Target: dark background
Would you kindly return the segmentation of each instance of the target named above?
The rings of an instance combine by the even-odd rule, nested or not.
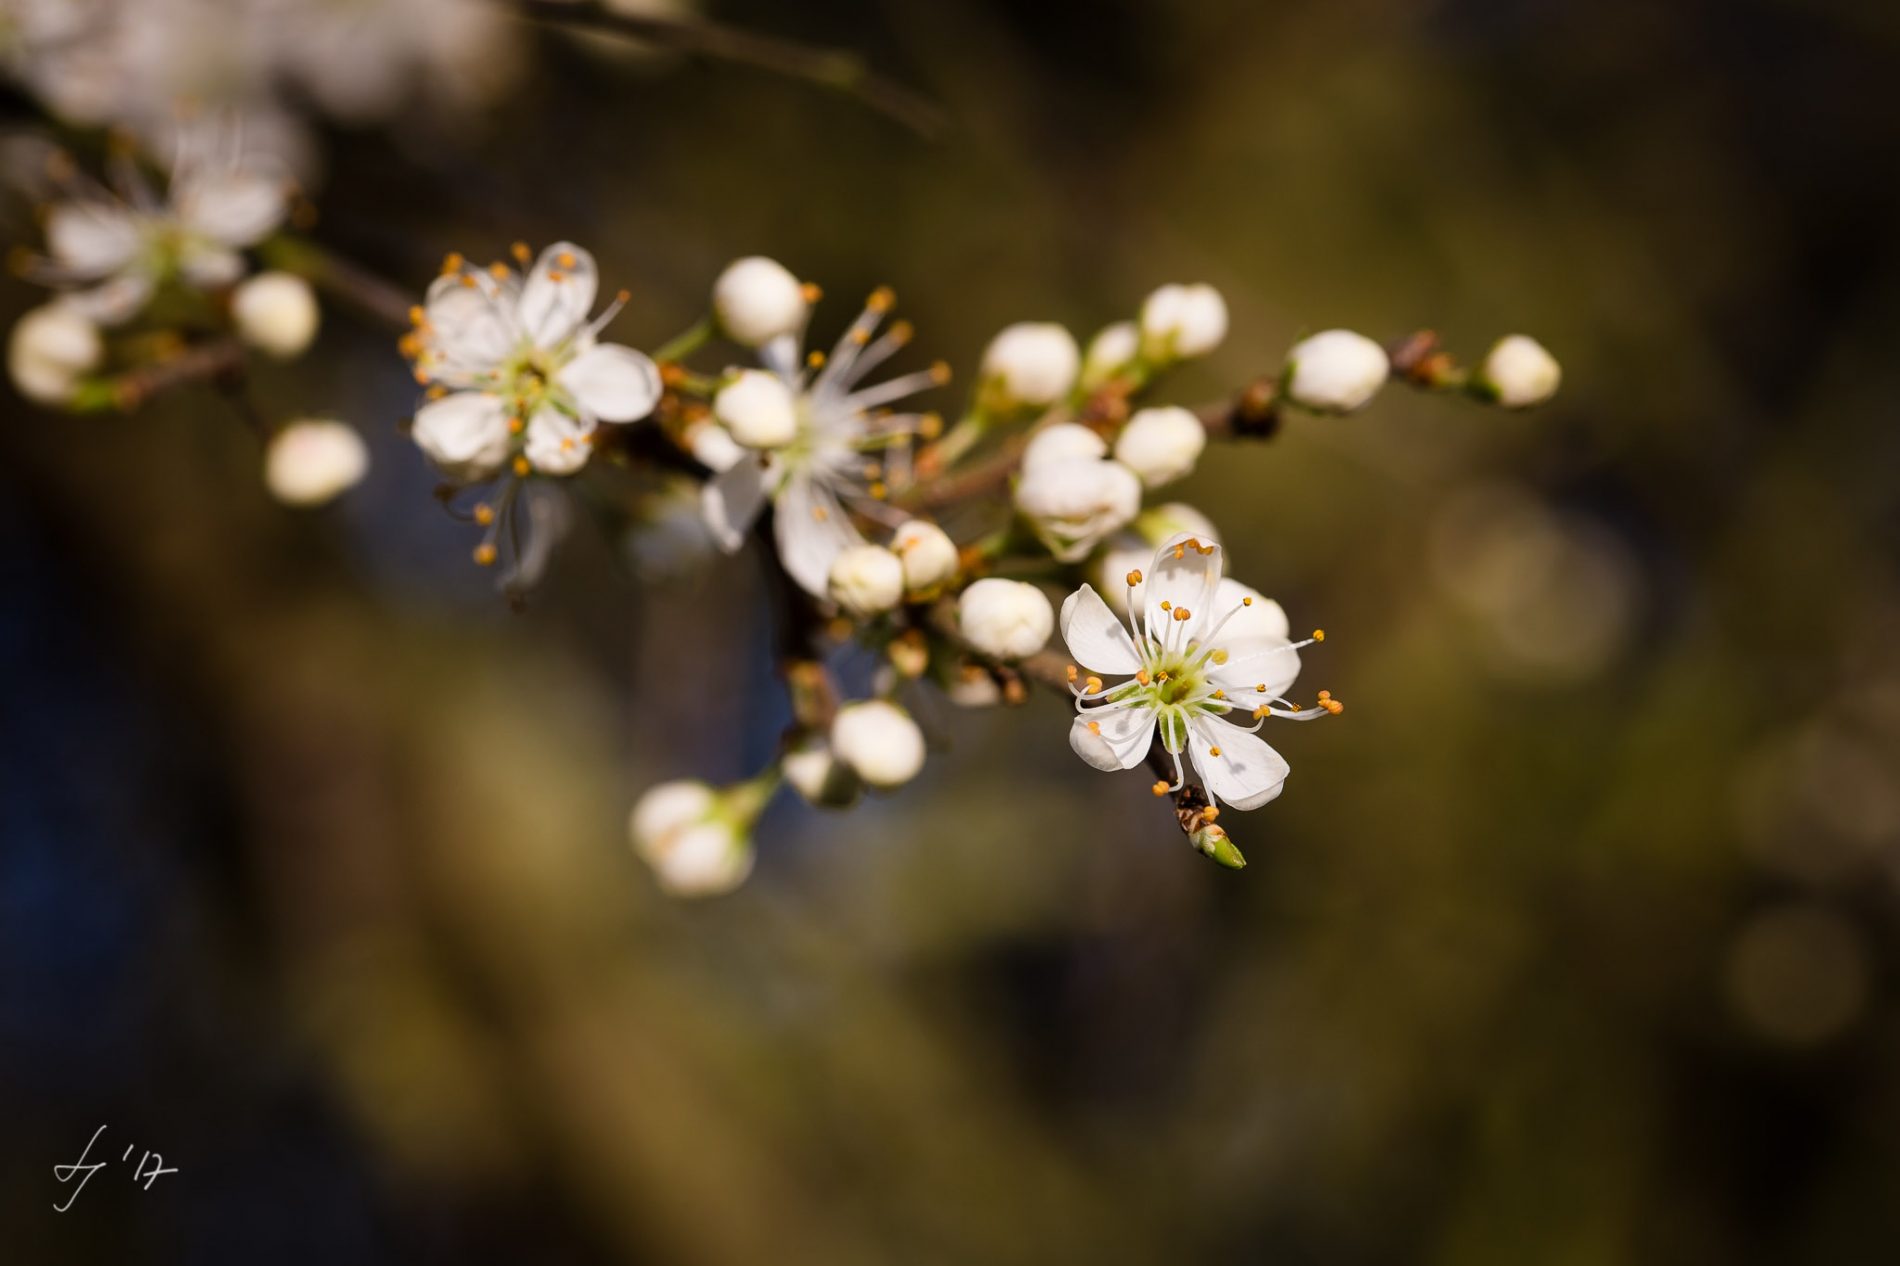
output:
[[[1212,449],[1180,492],[1219,524],[1239,574],[1330,634],[1301,679],[1349,701],[1343,721],[1274,735],[1295,771],[1281,800],[1229,824],[1253,864],[1235,875],[1194,857],[1141,783],[1094,774],[1067,752],[1061,705],[927,717],[943,751],[915,785],[838,818],[784,800],[765,819],[752,883],[716,903],[669,904],[624,845],[625,810],[658,777],[745,775],[769,755],[781,719],[755,558],[653,588],[626,582],[612,541],[578,531],[525,615],[496,600],[398,428],[413,395],[388,337],[333,311],[313,355],[264,379],[279,410],[339,412],[372,437],[372,477],[334,509],[299,516],[266,500],[254,442],[210,393],[182,393],[130,418],[65,418],[7,399],[0,504],[0,1222],[13,1262],[1179,1261],[1309,1263],[1892,1262],[1899,1248],[1900,432],[1897,422],[1900,8],[1827,2],[778,4],[720,3],[721,19],[860,51],[947,107],[947,135],[925,142],[847,99],[741,68],[622,58],[524,27],[527,74],[486,116],[330,131],[317,237],[420,291],[441,254],[574,237],[636,295],[615,336],[649,348],[691,322],[725,259],[760,250],[826,285],[817,329],[840,328],[863,290],[891,282],[930,356],[968,369],[990,332],[1016,318],[1060,319],[1085,336],[1165,280],[1217,283],[1235,317],[1229,343],[1169,394],[1192,404],[1270,368],[1301,332],[1344,324],[1384,339],[1429,324],[1467,358],[1512,330],[1537,334],[1566,366],[1560,400],[1525,416],[1392,390],[1362,416],[1297,422],[1270,445]],[[94,1161],[149,1147],[181,1170],[144,1192],[114,1163],[60,1216],[53,1174],[104,1123]]]

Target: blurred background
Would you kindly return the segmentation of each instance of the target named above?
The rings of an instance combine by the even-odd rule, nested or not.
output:
[[[768,758],[782,720],[758,559],[743,555],[649,587],[627,583],[622,543],[577,529],[523,614],[499,602],[399,426],[415,397],[389,336],[331,308],[317,351],[260,384],[275,409],[346,416],[371,437],[370,480],[326,512],[284,511],[259,486],[257,445],[209,391],[182,391],[131,417],[62,417],[8,397],[0,485],[0,1224],[19,1263],[1220,1262],[1330,1263],[1891,1262],[1900,1248],[1900,427],[1899,9],[1851,0],[1347,0],[1341,4],[716,0],[717,19],[853,50],[943,104],[949,126],[927,141],[849,99],[745,68],[637,54],[503,19],[456,64],[398,66],[388,110],[313,113],[314,236],[419,292],[442,254],[573,237],[635,294],[615,337],[650,348],[691,322],[727,259],[762,251],[826,286],[815,329],[839,330],[871,285],[890,282],[919,331],[916,356],[967,367],[1003,323],[1059,319],[1085,337],[1165,281],[1212,281],[1234,309],[1228,344],[1167,391],[1196,404],[1271,368],[1300,333],[1342,324],[1383,339],[1431,325],[1466,359],[1519,329],[1545,341],[1567,374],[1553,406],[1520,416],[1395,389],[1351,419],[1295,419],[1273,443],[1213,450],[1178,492],[1219,524],[1238,574],[1329,635],[1301,678],[1351,704],[1342,722],[1274,733],[1295,772],[1278,802],[1228,822],[1252,866],[1230,874],[1193,855],[1140,778],[1098,776],[1067,751],[1061,702],[924,717],[941,751],[914,785],[841,816],[775,803],[752,882],[728,899],[670,903],[625,845],[625,811],[658,778],[744,776]],[[65,1215],[53,1176],[103,1123],[99,1172]],[[430,0],[430,50],[473,32],[464,6]],[[127,1145],[180,1169],[142,1191]],[[8,281],[6,320],[40,297]],[[16,87],[9,121],[41,117]]]

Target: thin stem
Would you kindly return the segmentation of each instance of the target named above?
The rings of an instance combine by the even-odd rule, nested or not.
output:
[[[594,3],[576,3],[569,0],[502,0],[513,5],[523,16],[552,24],[602,32],[676,50],[688,55],[747,65],[828,88],[856,98],[922,136],[935,138],[944,128],[942,109],[928,99],[874,72],[854,53],[815,47],[714,22],[612,12]]]
[[[651,357],[657,362],[677,362],[692,354],[709,341],[716,330],[711,316],[701,317],[698,322],[654,351]]]

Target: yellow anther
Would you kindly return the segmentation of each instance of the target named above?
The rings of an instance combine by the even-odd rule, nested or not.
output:
[[[497,553],[494,545],[486,542],[477,546],[473,552],[473,560],[477,565],[486,567],[491,565],[495,562]]]
[[[1244,596],[1242,600],[1243,606],[1250,607],[1252,604],[1253,600],[1251,596]]]
[[[1155,676],[1156,683],[1163,683],[1170,679],[1170,675],[1165,671],[1160,671]]]
[[[1152,684],[1152,678],[1146,669],[1142,669],[1135,674],[1135,678],[1140,685],[1147,686]]]
[[[509,431],[513,434],[521,434],[525,426],[523,419],[519,417],[510,417],[506,420]]]
[[[821,368],[824,364],[826,359],[825,355],[821,350],[813,349],[806,357],[808,366],[813,369]]]
[[[882,500],[888,496],[888,488],[882,481],[871,483],[866,490],[873,499]]]
[[[822,288],[814,282],[805,282],[801,287],[801,295],[807,303],[816,303],[822,296]]]
[[[447,274],[459,271],[464,266],[464,257],[458,252],[450,252],[444,258],[442,266],[442,273]]]
[[[547,275],[549,280],[555,283],[560,283],[566,281],[566,274],[558,270],[550,269]]]
[[[430,375],[426,370],[418,366],[413,372],[413,376],[416,382],[421,385],[427,385],[430,381]]]
[[[936,361],[928,370],[933,383],[940,386],[946,384],[951,380],[952,374],[950,366],[945,361]]]
[[[1222,754],[1220,748],[1217,746],[1211,746],[1209,750],[1211,756],[1218,757]]]
[[[1230,658],[1229,653],[1225,648],[1218,648],[1210,654],[1211,662],[1218,666],[1226,664]]]
[[[1065,667],[1065,677],[1068,682],[1072,683],[1076,681],[1079,674],[1079,670],[1075,664],[1071,663]]]
[[[473,516],[476,523],[482,526],[487,526],[493,523],[495,517],[495,513],[492,507],[485,503],[478,503],[473,509]]]
[[[509,267],[503,262],[495,261],[490,265],[488,270],[491,276],[498,280],[506,279],[510,273]]]
[[[526,266],[530,261],[532,254],[530,247],[523,241],[517,241],[511,245],[511,254],[521,265]]]
[[[867,299],[866,306],[869,311],[881,314],[887,312],[894,306],[895,300],[894,292],[887,286],[878,286]]]
[[[867,344],[870,339],[870,331],[862,328],[854,328],[849,335],[850,341],[861,347]]]
[[[1158,605],[1163,612],[1172,610],[1172,605],[1170,601],[1164,599]]]
[[[1125,581],[1128,587],[1133,587],[1141,584],[1143,579],[1142,572],[1138,569],[1132,569],[1126,574]]]
[[[1331,694],[1329,690],[1320,690],[1318,693],[1318,698],[1322,703],[1331,698]]]
[[[898,321],[891,326],[886,336],[896,344],[900,345],[908,343],[914,335],[914,328],[909,321]]]
[[[445,398],[448,393],[447,388],[439,384],[429,386],[425,394],[427,398],[433,401]]]
[[[922,415],[917,424],[918,433],[924,440],[934,440],[942,433],[943,425],[943,420],[940,415],[933,413]]]
[[[418,337],[413,333],[403,335],[398,341],[398,349],[400,354],[407,358],[413,359],[420,355],[422,345]]]
[[[461,284],[467,288],[475,288],[478,284],[473,273],[465,272],[461,274]]]
[[[1100,732],[1100,726],[1099,722],[1093,721],[1089,721],[1086,726],[1091,733],[1099,736]]]
[[[1183,559],[1185,554],[1185,547],[1181,545],[1177,545],[1173,552],[1173,556],[1177,561]]]
[[[427,317],[424,308],[419,305],[412,305],[409,310],[408,315],[410,322],[414,325],[421,326]]]
[[[576,265],[576,256],[570,251],[563,251],[557,257],[558,264],[561,269],[570,270],[574,269]]]
[[[1251,715],[1255,719],[1263,719],[1270,715],[1270,708],[1265,704],[1255,707]]]
[[[1092,675],[1086,678],[1084,682],[1085,690],[1092,693],[1101,691],[1103,684],[1100,678]]]
[[[1256,685],[1255,689],[1257,693],[1266,693],[1266,686],[1263,682]]]
[[[814,521],[822,523],[828,520],[829,516],[829,512],[827,508],[823,506],[814,506],[811,513]]]
[[[530,474],[532,469],[531,464],[525,456],[517,456],[512,463],[512,469],[517,476],[525,478]]]
[[[1176,608],[1173,612],[1173,618],[1178,622],[1184,622],[1191,618],[1191,613],[1189,609],[1185,608]]]
[[[1322,629],[1315,629],[1312,634],[1312,637],[1315,642],[1323,642],[1325,639],[1325,631]]]
[[[1167,794],[1169,789],[1169,784],[1164,780],[1157,780],[1153,785],[1151,789],[1153,794],[1157,797],[1163,796]]]
[[[1213,822],[1221,815],[1218,806],[1210,805],[1201,811],[1202,818],[1209,823]]]
[[[1215,699],[1225,699],[1225,694],[1223,689],[1216,689],[1212,693],[1211,697]]]
[[[631,291],[625,288],[617,289],[615,300],[617,303],[624,304],[630,301],[631,297]]]
[[[1330,714],[1337,715],[1343,712],[1343,702],[1330,699],[1325,701],[1322,705]]]

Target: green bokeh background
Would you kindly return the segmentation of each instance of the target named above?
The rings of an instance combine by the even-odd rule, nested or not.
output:
[[[859,50],[946,106],[949,131],[925,142],[851,101],[740,68],[625,60],[533,34],[531,75],[484,121],[331,134],[318,237],[420,290],[440,253],[572,236],[635,294],[616,337],[651,347],[691,321],[727,258],[768,252],[827,288],[816,328],[837,329],[872,284],[894,285],[919,350],[966,370],[996,327],[1030,317],[1092,332],[1166,280],[1214,282],[1234,313],[1229,342],[1166,392],[1196,404],[1268,370],[1301,333],[1342,324],[1384,339],[1429,325],[1467,359],[1514,330],[1543,339],[1566,368],[1559,401],[1522,416],[1392,389],[1361,416],[1294,420],[1274,442],[1213,448],[1178,492],[1219,524],[1237,573],[1328,634],[1301,679],[1347,700],[1341,721],[1273,732],[1294,773],[1281,800],[1226,821],[1253,864],[1228,874],[1192,854],[1140,778],[1097,775],[1068,752],[1061,703],[927,716],[941,751],[915,785],[836,817],[782,800],[761,827],[759,873],[734,897],[686,906],[664,900],[623,841],[627,806],[662,776],[740,777],[769,755],[782,715],[756,558],[652,588],[627,584],[612,542],[578,531],[524,615],[492,597],[398,427],[412,392],[386,335],[333,315],[313,355],[262,380],[278,410],[339,412],[371,434],[376,472],[336,510],[294,516],[258,487],[256,446],[207,392],[119,420],[51,417],[8,399],[7,517],[64,620],[27,634],[18,672],[75,623],[142,726],[71,753],[74,784],[135,783],[111,866],[167,874],[135,992],[161,1020],[109,1080],[33,1100],[0,1200],[30,1259],[167,1260],[180,1207],[218,1226],[364,1224],[362,1260],[758,1262],[1883,1262],[1899,1247],[1900,1013],[1893,979],[1900,852],[1900,447],[1895,424],[1900,23],[1890,5],[1835,3],[933,3],[773,5],[721,4],[722,19]],[[48,1224],[46,1168],[84,1141],[101,1097],[210,1171],[244,1118],[257,1156],[308,1147],[312,1126],[278,1127],[287,1095],[333,1144],[241,1216],[200,1194],[106,1198],[91,1225]],[[303,1203],[341,1180],[368,1213]]]

